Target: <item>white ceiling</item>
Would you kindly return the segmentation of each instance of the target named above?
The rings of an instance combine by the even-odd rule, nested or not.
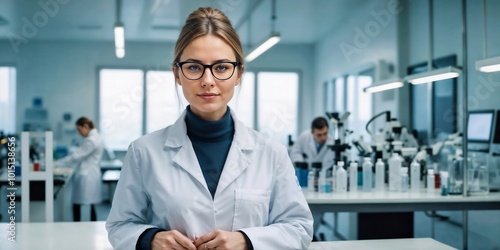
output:
[[[31,40],[60,40],[111,41],[113,37],[113,26],[116,20],[116,0],[1,0],[0,5],[0,39],[8,39],[17,36]],[[272,0],[122,0],[121,20],[125,26],[126,41],[169,41],[174,42],[178,36],[179,30],[188,14],[200,6],[210,6],[223,10],[237,29],[244,44],[253,44],[263,40],[271,33],[271,9]],[[275,29],[282,35],[282,43],[303,43],[310,44],[315,42],[336,27],[355,17],[354,13],[358,9],[365,9],[367,5],[371,5],[376,1],[364,0],[276,0],[276,22]],[[47,10],[39,2],[57,3]],[[35,29],[29,29],[30,24],[34,25]],[[58,4],[58,2],[67,2],[67,4]],[[249,26],[251,30],[249,35]]]

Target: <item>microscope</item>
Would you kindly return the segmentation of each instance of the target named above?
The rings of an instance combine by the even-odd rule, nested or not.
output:
[[[346,164],[348,161],[348,156],[345,152],[349,150],[351,147],[347,142],[346,137],[353,132],[346,129],[346,121],[350,114],[349,112],[345,112],[342,116],[337,112],[329,113],[327,112],[326,114],[330,121],[332,125],[332,134],[333,138],[328,140],[327,145],[328,148],[335,152],[335,159],[334,164],[336,165],[338,161],[344,161]]]

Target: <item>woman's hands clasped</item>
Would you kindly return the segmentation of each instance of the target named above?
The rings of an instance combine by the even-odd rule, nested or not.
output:
[[[176,230],[158,232],[154,237],[151,244],[153,250],[173,250],[171,249],[180,250],[247,250],[247,244],[243,233],[239,232],[230,232],[218,229],[217,229],[197,238],[193,241],[183,234]]]

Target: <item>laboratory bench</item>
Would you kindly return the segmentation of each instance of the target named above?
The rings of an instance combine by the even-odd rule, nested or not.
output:
[[[108,240],[104,221],[97,222],[69,222],[47,223],[15,223],[16,242],[9,241],[6,234],[0,240],[0,249],[10,249],[15,250],[34,249],[67,250],[65,249],[82,250],[102,250],[113,249]],[[449,250],[456,249],[429,238],[419,238],[415,239],[399,239],[377,240],[347,241],[315,242],[311,243],[309,250],[321,250],[344,249],[359,250],[364,249],[379,250],[398,250],[402,249],[411,250],[423,249],[444,250]],[[9,223],[0,223],[0,231],[5,232],[9,232]]]
[[[357,213],[355,218],[351,224],[355,224],[356,230],[350,232],[358,239],[406,238],[413,238],[413,212],[418,211],[462,211],[467,219],[467,212],[471,210],[500,210],[500,193],[497,192],[484,195],[471,196],[465,197],[461,195],[453,195],[441,196],[439,189],[429,192],[426,189],[419,192],[393,192],[388,190],[380,192],[366,192],[359,190],[354,192],[336,193],[323,193],[313,192],[303,189],[304,195],[313,214],[329,212],[334,212],[334,217],[338,218],[336,212],[352,212]],[[463,221],[463,244],[467,245],[468,225],[467,220]],[[380,225],[379,222],[384,224],[385,230],[373,230],[373,225]],[[338,235],[337,226],[334,226],[334,234]],[[335,218],[334,225],[337,223]]]
[[[500,192],[491,193],[484,195],[478,195],[465,197],[461,195],[452,195],[442,196],[437,188],[432,192],[423,191],[417,192],[395,192],[391,191],[377,192],[366,192],[362,191],[339,193],[323,193],[313,192],[303,189],[304,195],[310,207],[316,211],[321,212],[395,212],[453,210],[500,210]]]
[[[55,169],[53,177],[54,189],[54,198],[56,198],[59,192],[64,186],[64,185],[70,181],[73,175],[73,170],[68,168],[62,168],[60,169]],[[44,200],[45,195],[45,191],[40,189],[45,189],[45,185],[40,185],[45,181],[33,180],[30,182],[35,183],[30,185],[30,200]],[[9,186],[9,182],[7,174],[7,171],[2,171],[0,174],[0,188],[3,188],[5,186]],[[22,175],[20,176],[16,176],[14,180],[14,186],[21,186],[21,181]],[[21,190],[19,189],[17,190],[20,192],[15,192],[20,194]]]
[[[113,160],[107,161],[101,161],[100,163],[100,167],[102,172],[109,170],[121,170],[122,166],[123,166],[123,162],[117,159]]]
[[[54,200],[58,200],[61,212],[59,215],[63,218],[58,219],[64,220],[64,211],[65,211],[64,207],[65,193],[69,191],[68,186],[70,185],[73,175],[73,170],[69,168],[61,168],[59,169],[54,169],[53,179],[54,187],[53,191],[54,193]],[[11,186],[7,175],[7,171],[0,172],[0,194],[7,199],[7,191],[15,190],[16,194],[15,202],[22,202],[21,188],[22,176],[16,176],[14,180],[14,186]],[[30,202],[45,202],[45,181],[41,180],[30,180]],[[2,216],[6,216],[7,208],[3,206],[7,206],[8,202],[0,202],[0,217],[3,222],[7,219]],[[20,217],[20,208],[19,213],[18,217]]]
[[[114,194],[114,190],[117,183],[119,179],[121,173],[121,169],[123,165],[123,162],[118,159],[113,159],[115,160],[106,161],[102,161],[101,160],[100,165],[102,176],[102,180],[105,185],[107,185],[109,201],[111,202]]]

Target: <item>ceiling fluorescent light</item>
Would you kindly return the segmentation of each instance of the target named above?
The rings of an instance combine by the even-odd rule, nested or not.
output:
[[[122,24],[117,23],[114,28],[115,41],[115,45],[116,55],[118,58],[123,58],[125,54],[124,32],[124,28]]]
[[[419,84],[437,81],[453,78],[455,78],[459,76],[461,72],[461,70],[455,67],[449,66],[448,67],[436,69],[415,74],[405,77],[405,81],[409,82],[412,84]]]
[[[399,79],[394,79],[396,80],[392,80],[386,81],[372,85],[363,89],[364,92],[369,93],[373,93],[387,90],[399,88],[404,86],[404,85],[403,81]]]
[[[272,47],[279,42],[281,38],[279,34],[278,33],[274,33],[265,41],[246,56],[245,61],[248,62],[252,61],[259,56]]]
[[[123,48],[117,48],[115,49],[116,57],[119,58],[123,58],[125,55],[125,49]]]
[[[475,62],[476,70],[487,73],[500,71],[500,57],[493,57],[495,58],[490,58],[479,60]]]

